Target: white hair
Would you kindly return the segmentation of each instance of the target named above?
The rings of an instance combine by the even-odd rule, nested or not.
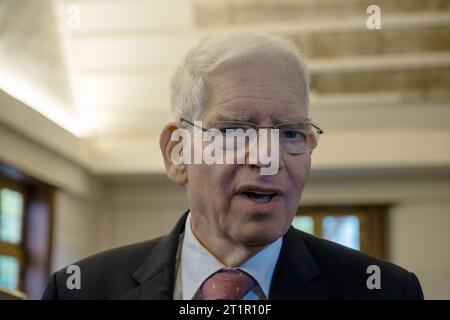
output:
[[[208,75],[217,67],[223,63],[232,59],[241,58],[249,58],[261,55],[272,55],[282,58],[296,68],[303,79],[304,89],[300,94],[304,95],[306,112],[308,111],[309,99],[309,72],[298,51],[294,43],[280,37],[264,33],[237,32],[217,37],[211,38],[201,43],[189,51],[184,60],[182,65],[177,68],[170,82],[170,99],[172,112],[177,122],[182,118],[193,120],[198,120],[205,109],[206,100],[205,89],[205,85]]]

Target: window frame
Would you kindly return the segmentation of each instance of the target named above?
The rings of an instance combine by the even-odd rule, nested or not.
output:
[[[54,187],[29,176],[14,168],[4,163],[0,162],[0,186],[21,192],[24,197],[24,211],[22,217],[22,238],[20,244],[20,249],[22,253],[21,259],[19,259],[19,273],[18,290],[24,292],[30,299],[39,299],[45,287],[51,268],[52,251],[54,226]],[[2,244],[8,244],[4,248],[10,248],[10,243],[0,242]]]
[[[388,211],[389,205],[359,205],[351,206],[347,205],[339,206],[313,206],[299,207],[295,216],[312,216],[314,223],[314,235],[320,237],[323,235],[322,225],[323,219],[327,216],[341,216],[354,215],[358,217],[360,225],[360,251],[364,252],[383,259],[387,258],[389,253],[387,249],[388,238],[387,225],[387,221],[386,217]]]
[[[19,263],[18,284],[17,290],[24,291],[24,278],[27,261],[27,251],[26,247],[27,239],[27,212],[28,196],[27,192],[26,187],[22,186],[18,183],[11,180],[0,174],[0,190],[4,188],[12,190],[18,192],[22,195],[23,199],[23,208],[21,226],[21,237],[20,242],[16,244],[5,242],[0,240],[0,255],[7,256],[11,256],[17,258]]]

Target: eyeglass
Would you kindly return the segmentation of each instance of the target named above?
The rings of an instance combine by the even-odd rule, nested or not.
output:
[[[257,134],[259,129],[279,129],[279,146],[285,151],[291,154],[299,154],[313,150],[317,147],[319,140],[319,136],[325,132],[308,120],[297,122],[292,122],[279,124],[272,127],[260,127],[256,124],[242,121],[221,121],[213,122],[212,126],[208,128],[201,127],[190,121],[183,118],[181,118],[181,123],[184,122],[205,132],[216,130],[225,135],[229,135],[238,136],[250,129],[254,129]],[[241,144],[238,143],[237,145],[231,144],[231,146],[227,143],[222,144],[224,149],[233,148],[237,149],[245,147],[245,137],[241,140]]]

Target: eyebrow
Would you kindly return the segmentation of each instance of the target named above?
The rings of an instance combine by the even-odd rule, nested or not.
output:
[[[249,122],[257,120],[254,117],[247,115],[230,114],[230,115],[217,114],[211,121],[213,122],[220,121],[240,121]]]
[[[225,121],[250,122],[248,123],[251,123],[258,124],[258,120],[254,116],[250,115],[244,115],[230,114],[232,115],[217,114],[214,118],[209,121],[211,124],[216,122]],[[305,118],[300,118],[292,119],[285,121],[281,121],[283,120],[276,118],[278,117],[273,117],[273,124],[275,125],[289,123],[307,122],[311,122],[311,119],[307,117]]]

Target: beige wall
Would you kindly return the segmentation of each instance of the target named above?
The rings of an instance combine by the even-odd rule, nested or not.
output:
[[[450,299],[450,198],[445,201],[423,201],[400,204],[393,208],[391,212],[389,221],[390,227],[389,238],[390,236],[390,243],[391,260],[396,263],[406,268],[415,272],[421,281],[425,297],[437,299]]]
[[[108,230],[108,239],[104,238],[101,244],[103,248],[119,246],[125,244],[145,240],[163,235],[170,231],[173,227],[175,223],[187,208],[187,203],[183,188],[171,184],[165,176],[158,175],[144,177],[124,178],[116,179],[116,182],[105,182],[105,188],[104,199],[102,202],[105,211],[104,216],[104,224]]]
[[[52,259],[51,264],[52,270],[57,270],[77,260],[85,257],[99,251],[99,237],[98,230],[100,219],[99,211],[95,203],[63,191],[57,191],[54,198],[53,236],[52,247]]]

